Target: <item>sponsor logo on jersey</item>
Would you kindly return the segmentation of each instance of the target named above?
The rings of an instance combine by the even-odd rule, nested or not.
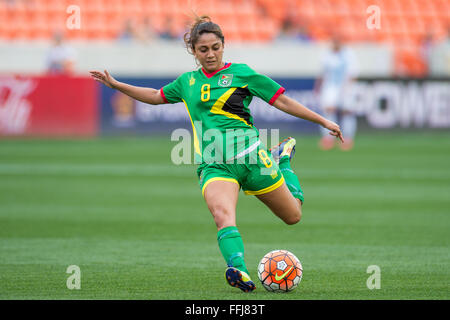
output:
[[[218,85],[222,87],[228,87],[230,86],[232,82],[233,76],[232,74],[225,74],[221,75],[219,80]]]

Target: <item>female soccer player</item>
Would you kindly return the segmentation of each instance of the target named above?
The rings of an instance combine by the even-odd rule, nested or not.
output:
[[[184,39],[189,53],[193,54],[201,66],[198,70],[184,73],[171,83],[159,89],[136,87],[117,81],[108,72],[90,71],[94,79],[135,99],[153,105],[171,103],[184,102],[193,127],[195,157],[199,164],[197,171],[202,194],[217,226],[217,239],[220,250],[228,266],[225,273],[225,277],[229,284],[246,292],[253,291],[255,287],[244,261],[244,245],[236,225],[236,205],[241,187],[246,194],[254,195],[267,206],[270,210],[287,224],[294,224],[300,221],[302,212],[303,195],[298,178],[290,167],[290,161],[294,153],[296,140],[290,137],[268,151],[261,142],[248,107],[253,96],[257,96],[279,109],[291,115],[317,123],[329,130],[331,135],[343,140],[339,126],[323,117],[283,94],[285,89],[271,79],[254,71],[245,64],[229,63],[222,60],[224,49],[224,36],[219,26],[205,15],[196,19],[189,32],[186,33]],[[211,150],[211,133],[214,133],[216,145],[215,152],[206,153]]]

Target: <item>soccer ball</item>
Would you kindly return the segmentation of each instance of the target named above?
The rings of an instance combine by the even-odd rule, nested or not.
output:
[[[302,266],[298,258],[290,252],[286,250],[275,250],[266,254],[261,260],[258,266],[258,277],[265,289],[271,292],[288,292],[293,290],[297,287],[301,280],[303,271]]]

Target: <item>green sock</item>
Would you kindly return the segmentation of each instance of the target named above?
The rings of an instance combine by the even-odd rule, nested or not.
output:
[[[303,203],[304,199],[303,192],[300,185],[298,178],[292,169],[290,165],[290,161],[289,156],[286,155],[279,159],[279,167],[281,171],[286,182],[288,188],[293,196],[298,199]]]
[[[244,247],[242,239],[237,227],[233,226],[220,229],[217,236],[219,247],[224,258],[228,266],[231,266],[236,268],[247,273],[248,275],[248,271],[244,261]]]

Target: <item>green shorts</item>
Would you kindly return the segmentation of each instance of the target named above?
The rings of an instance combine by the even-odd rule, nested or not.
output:
[[[270,152],[264,148],[259,148],[248,155],[233,161],[233,163],[204,163],[199,166],[197,170],[197,174],[199,179],[199,183],[203,197],[206,186],[213,181],[228,181],[233,182],[239,185],[247,195],[259,195],[267,193],[276,189],[282,185],[284,181],[283,176],[277,164],[274,160]]]

